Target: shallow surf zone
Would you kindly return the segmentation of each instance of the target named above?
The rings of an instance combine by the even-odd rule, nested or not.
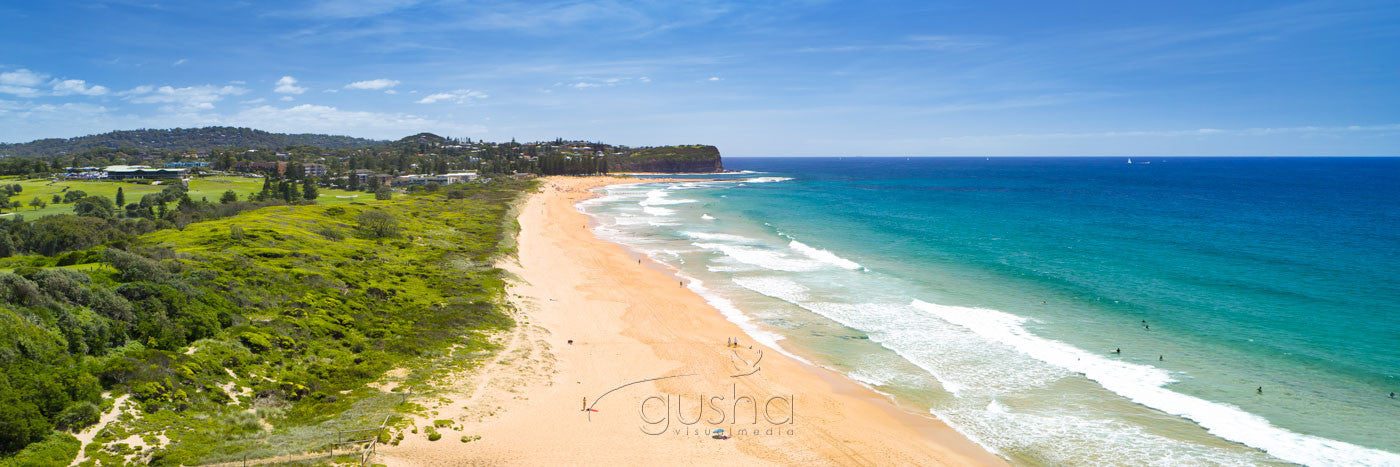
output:
[[[1180,394],[1169,389],[1178,376],[1153,366],[1133,363],[1035,335],[1035,321],[997,310],[939,305],[937,296],[921,287],[922,277],[903,277],[867,267],[868,261],[826,248],[815,240],[799,238],[744,214],[745,207],[728,202],[724,193],[791,181],[784,177],[765,177],[779,180],[627,185],[599,189],[601,196],[580,204],[578,209],[596,219],[596,233],[673,268],[688,285],[754,339],[781,351],[785,345],[813,363],[841,371],[857,381],[900,400],[903,405],[925,408],[983,446],[1016,462],[1068,464],[1252,464],[1284,461],[1315,465],[1400,465],[1393,454],[1283,430],[1235,407]],[[662,202],[667,212],[654,210]]]

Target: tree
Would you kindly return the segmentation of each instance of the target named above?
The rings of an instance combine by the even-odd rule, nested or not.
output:
[[[381,211],[367,211],[360,214],[357,218],[359,229],[371,238],[382,238],[396,236],[398,229],[398,221],[392,214]]]
[[[67,203],[71,203],[83,198],[87,196],[86,192],[79,190],[70,190],[65,192],[63,196],[62,202]]]
[[[220,198],[220,204],[226,204],[237,201],[237,194],[232,190],[226,190]]]
[[[58,204],[62,203],[62,199],[60,195],[56,194],[55,193],[52,197],[52,203],[54,204]]]
[[[37,210],[46,207],[48,203],[41,198],[36,196],[29,202],[29,206],[33,207]]]
[[[112,201],[104,196],[88,196],[76,201],[74,208],[74,212],[78,215],[105,219],[113,217],[114,207]]]
[[[380,186],[375,192],[375,196],[376,200],[388,200],[392,198],[392,193],[390,189],[386,186]]]
[[[303,197],[308,200],[313,200],[317,199],[319,195],[315,177],[311,176],[307,176],[304,181],[303,193]]]
[[[115,202],[116,206],[122,206],[126,205],[125,200],[124,192],[122,187],[118,187],[118,189],[115,195]]]
[[[16,452],[31,443],[36,442],[48,435],[52,429],[51,425],[35,404],[20,397],[17,392],[5,395],[4,400],[0,402],[0,452]]]

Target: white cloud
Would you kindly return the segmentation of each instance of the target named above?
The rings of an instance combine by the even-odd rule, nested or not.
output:
[[[50,79],[49,75],[35,72],[25,69],[20,69],[10,72],[0,73],[0,93],[16,95],[22,97],[37,97],[45,95],[62,96],[75,95],[98,96],[108,94],[109,89],[100,85],[88,85],[85,80],[73,79]],[[51,87],[51,91],[46,91],[39,89],[46,84]]]
[[[290,102],[295,100],[295,98],[291,96],[284,96],[279,99],[282,101]]]
[[[600,85],[596,83],[582,82],[578,82],[569,86],[579,89],[590,88],[595,87],[599,87]]]
[[[40,94],[37,89],[26,87],[0,84],[0,93],[9,94],[21,97],[36,97]]]
[[[243,101],[241,101],[240,104],[255,104],[262,103],[266,101],[266,99],[261,97],[259,98]]]
[[[54,95],[59,96],[78,94],[89,96],[96,96],[105,95],[110,91],[106,87],[99,85],[88,86],[84,80],[75,79],[63,80],[54,79],[53,84],[53,89]]]
[[[482,92],[466,89],[459,89],[453,91],[429,95],[415,102],[422,104],[430,104],[442,101],[453,102],[459,104],[467,104],[473,101],[484,99],[490,97]]]
[[[45,74],[36,73],[26,69],[20,69],[15,71],[0,73],[0,85],[6,85],[30,87],[35,87],[44,83],[49,76]]]
[[[220,120],[220,124],[254,127],[271,131],[300,133],[305,132],[353,135],[367,137],[396,139],[406,135],[427,131],[443,134],[480,135],[486,133],[486,127],[479,125],[465,125],[438,121],[411,114],[344,110],[329,106],[303,104],[287,108],[280,108],[266,105],[246,109]]]
[[[177,88],[165,85],[158,88],[151,86],[141,86],[118,94],[125,95],[132,103],[147,103],[168,104],[167,110],[181,110],[185,111],[200,110],[209,110],[214,108],[214,103],[222,100],[225,95],[240,95],[246,92],[246,89],[233,86],[226,86],[220,87],[208,85]]]
[[[721,78],[717,77],[711,77],[707,79],[709,80],[708,81],[714,82],[721,81]]]
[[[26,69],[20,69],[15,71],[0,73],[0,93],[9,94],[21,97],[38,97],[41,93],[36,87],[44,83],[49,76],[45,74],[36,73]]]
[[[290,76],[284,76],[276,82],[276,86],[273,92],[285,94],[302,94],[308,89],[304,87],[296,86],[297,80]]]
[[[354,82],[346,85],[344,89],[353,89],[370,90],[387,89],[392,88],[401,83],[397,80],[385,79],[378,79]]]
[[[181,58],[173,63],[172,66],[179,66],[184,64],[188,62],[189,60],[185,58]]]
[[[124,96],[137,95],[149,93],[153,91],[155,87],[151,85],[141,85],[129,90],[116,93],[119,96]]]
[[[651,81],[652,80],[648,77],[644,76],[639,78],[639,81],[643,83],[650,83]]]
[[[398,92],[396,90],[390,89],[389,90],[385,90],[384,93],[390,95],[396,95]]]

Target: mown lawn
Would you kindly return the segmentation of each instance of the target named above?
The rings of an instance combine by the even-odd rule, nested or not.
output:
[[[21,208],[6,210],[5,214],[20,213],[28,219],[59,214],[72,214],[73,204],[56,204],[51,201],[54,195],[64,196],[65,190],[80,190],[90,195],[99,195],[114,199],[118,188],[122,189],[127,203],[137,202],[145,194],[160,193],[170,181],[164,181],[156,185],[145,183],[110,181],[30,179],[24,180],[13,177],[0,177],[0,184],[20,184],[24,191],[11,197],[10,201],[25,204]],[[240,200],[246,200],[248,195],[262,190],[263,178],[227,176],[191,178],[188,195],[195,200],[203,198],[216,203],[225,191],[232,190],[239,195]],[[342,204],[354,202],[375,203],[374,194],[327,188],[321,188],[316,204],[327,205]],[[48,203],[47,207],[37,209],[28,205],[36,196]]]

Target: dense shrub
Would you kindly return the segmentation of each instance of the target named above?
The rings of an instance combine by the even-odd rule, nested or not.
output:
[[[55,419],[54,422],[55,427],[62,430],[79,431],[98,422],[101,415],[100,411],[96,405],[90,402],[81,402],[65,408]]]
[[[399,230],[397,218],[393,215],[384,211],[373,210],[362,212],[357,218],[360,231],[369,238],[383,238],[396,236]]]

